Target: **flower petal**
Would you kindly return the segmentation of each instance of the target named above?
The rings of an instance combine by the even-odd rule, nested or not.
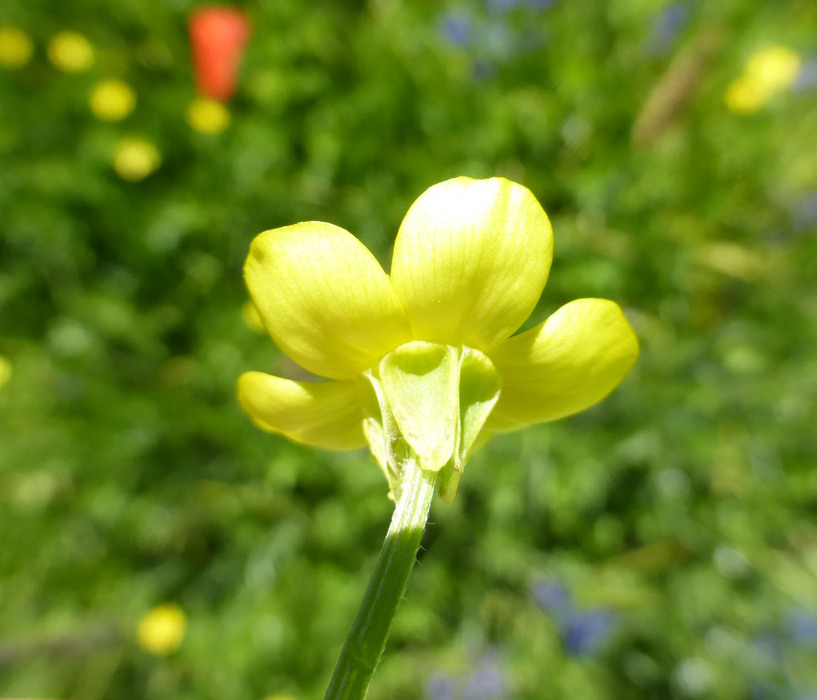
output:
[[[499,400],[488,422],[488,429],[499,432],[517,429],[529,424],[554,420],[583,410],[605,397],[624,377],[636,361],[639,351],[636,336],[617,304],[604,299],[580,299],[566,304],[539,325],[528,331],[511,338],[494,350],[491,357],[502,379],[502,389]]]
[[[281,434],[296,442],[331,450],[350,450],[365,446],[366,442],[362,427],[363,416],[354,382],[297,382],[259,372],[246,372],[238,379],[238,402],[256,425],[267,431]]]
[[[546,281],[552,258],[552,230],[547,216],[531,192],[522,186],[501,178],[482,180],[459,177],[433,186],[420,196],[407,213],[396,238],[391,275],[394,286],[408,313],[415,337],[426,341],[469,346],[486,352],[511,335],[533,310]]]
[[[410,326],[388,277],[368,249],[345,229],[321,222],[307,222],[264,232],[254,239],[244,269],[247,286],[268,332],[286,354],[309,371],[333,379],[350,379],[374,364],[388,351],[410,339]]]

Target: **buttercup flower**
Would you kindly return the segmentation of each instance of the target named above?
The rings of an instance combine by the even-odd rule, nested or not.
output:
[[[758,51],[750,58],[742,75],[731,83],[723,96],[728,108],[735,113],[746,114],[757,112],[777,94],[793,85],[801,69],[802,61],[796,52],[786,46],[771,46]]]
[[[91,109],[95,116],[101,120],[113,122],[121,120],[128,116],[133,110],[136,104],[136,95],[133,89],[123,81],[115,79],[109,79],[98,82],[92,90],[89,101]]]
[[[245,282],[267,330],[285,354],[309,371],[332,381],[298,382],[258,372],[243,373],[238,382],[238,402],[259,427],[301,443],[334,450],[348,450],[368,445],[384,471],[394,494],[399,488],[401,455],[414,454],[423,469],[438,471],[437,485],[443,499],[452,500],[468,453],[487,436],[574,414],[601,400],[623,379],[639,355],[637,339],[618,305],[600,298],[571,301],[533,329],[511,336],[533,310],[545,285],[552,259],[552,231],[546,214],[529,190],[505,179],[473,180],[462,176],[431,187],[412,205],[397,232],[390,275],[385,273],[371,253],[349,232],[327,223],[307,222],[263,232],[253,242],[245,266]]]
[[[164,604],[152,608],[140,621],[137,631],[137,640],[140,646],[150,653],[159,656],[166,656],[176,651],[181,644],[186,633],[187,619],[182,609],[177,604]]]
[[[65,72],[76,73],[88,70],[94,62],[94,50],[87,38],[77,32],[69,31],[61,31],[50,42],[47,50],[49,59],[55,67]]]
[[[0,29],[0,66],[13,69],[22,67],[29,61],[33,51],[33,43],[27,34],[17,27],[11,26],[2,26]]]
[[[261,334],[265,334],[266,330],[255,306],[250,300],[244,304],[241,310],[241,316],[244,323],[248,328],[254,332]]]
[[[145,139],[138,137],[125,137],[117,143],[113,156],[113,166],[119,176],[126,180],[135,182],[143,179],[155,171],[161,163],[161,155],[154,145]]]
[[[218,134],[222,132],[230,125],[230,113],[226,106],[217,100],[205,98],[196,98],[189,106],[186,112],[186,119],[191,128],[201,133],[208,134]]]

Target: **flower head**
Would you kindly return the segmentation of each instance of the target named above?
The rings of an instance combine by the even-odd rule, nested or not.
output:
[[[796,52],[786,46],[771,46],[758,51],[750,58],[742,75],[729,85],[724,96],[728,108],[735,113],[746,114],[757,112],[777,94],[793,85],[801,69],[802,61]]]
[[[164,604],[152,608],[140,621],[137,631],[137,639],[140,646],[150,653],[159,656],[166,656],[176,651],[182,642],[186,632],[187,620],[183,610],[177,604]]]
[[[77,73],[88,70],[94,62],[95,57],[93,47],[85,36],[73,31],[62,31],[52,38],[48,46],[48,57],[53,65],[64,72]]]
[[[228,100],[234,92],[243,49],[249,38],[250,32],[249,22],[243,12],[237,8],[224,6],[212,6],[197,9],[191,17],[189,23],[197,90],[204,96],[219,100]]]
[[[125,118],[134,110],[136,103],[136,95],[133,89],[123,81],[115,79],[109,79],[98,82],[94,87],[91,93],[89,102],[92,111],[96,117],[104,121],[116,122]]]
[[[401,454],[415,454],[423,468],[441,472],[438,484],[442,497],[452,500],[466,459],[481,437],[571,415],[599,401],[621,381],[637,359],[639,344],[618,305],[602,299],[581,299],[567,304],[533,329],[511,336],[535,308],[546,281],[552,258],[552,234],[549,219],[529,190],[505,179],[473,180],[462,176],[431,187],[409,208],[396,237],[390,275],[385,273],[371,253],[349,232],[327,223],[308,222],[264,232],[254,240],[244,268],[247,286],[267,330],[286,355],[309,371],[333,381],[297,382],[258,372],[246,372],[238,381],[238,402],[259,427],[309,445],[342,451],[368,445],[386,474],[393,492],[399,483]]]
[[[126,180],[135,182],[143,179],[155,171],[161,163],[161,156],[156,148],[151,142],[139,137],[125,137],[117,143],[113,157],[113,166],[119,176]]]
[[[29,61],[33,52],[33,43],[27,34],[19,28],[12,26],[2,26],[0,29],[0,66],[13,69],[22,67]]]
[[[599,608],[574,613],[565,620],[562,627],[562,635],[566,653],[571,656],[584,657],[593,655],[607,640],[613,631],[614,623],[614,617],[609,611]]]
[[[189,106],[186,113],[187,122],[196,132],[207,134],[218,134],[222,132],[230,125],[230,112],[224,104],[216,100],[207,98],[196,98]]]

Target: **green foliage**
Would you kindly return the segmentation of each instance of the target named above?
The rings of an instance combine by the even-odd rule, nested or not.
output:
[[[722,95],[756,49],[784,42],[806,59],[815,53],[817,8],[810,2],[681,2],[674,33],[655,24],[670,9],[660,0],[399,3],[395,0],[247,3],[253,29],[226,132],[197,134],[184,119],[194,95],[186,23],[192,2],[5,0],[0,24],[22,28],[34,42],[33,58],[19,69],[0,68],[0,351],[13,369],[0,397],[0,696],[96,699],[320,697],[368,579],[392,510],[382,474],[368,454],[320,453],[257,431],[235,405],[235,378],[249,368],[295,377],[298,369],[242,321],[242,263],[252,237],[263,230],[304,220],[328,220],[354,232],[385,261],[403,213],[424,188],[450,177],[503,175],[530,187],[553,219],[555,264],[532,325],[570,298],[599,296],[621,302],[642,341],[642,359],[622,386],[602,404],[574,418],[496,439],[471,459],[454,504],[435,503],[423,550],[369,698],[749,698],[789,698],[815,691],[817,588],[817,441],[813,428],[817,390],[817,206],[817,106],[813,76],[750,115],[729,112]],[[152,606],[171,600],[189,618],[185,641],[169,658],[154,658],[135,644],[137,623]],[[119,123],[98,121],[87,106],[93,84],[108,77],[124,79],[137,93],[136,110]],[[85,73],[62,73],[47,60],[47,42],[65,28],[83,33],[96,49],[96,63]],[[151,142],[162,156],[157,170],[140,181],[125,181],[111,167],[117,142],[133,135]],[[678,100],[637,146],[630,134],[658,85]],[[612,628],[596,649],[581,645],[585,612],[609,611]],[[537,590],[558,581],[571,595],[562,607],[537,602]],[[695,52],[686,74],[676,66]]]

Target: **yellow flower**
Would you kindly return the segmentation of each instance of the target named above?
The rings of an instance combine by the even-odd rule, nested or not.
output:
[[[137,639],[140,646],[149,653],[159,656],[168,656],[178,649],[185,635],[187,624],[186,616],[181,608],[175,604],[164,604],[153,608],[143,617],[138,626],[137,633]]]
[[[533,329],[512,336],[537,305],[552,261],[552,234],[549,220],[529,189],[504,179],[474,180],[462,176],[431,187],[411,206],[397,233],[390,275],[385,273],[371,253],[347,231],[327,223],[309,222],[263,232],[253,242],[245,266],[245,279],[254,303],[273,339],[289,357],[309,371],[333,381],[297,382],[258,372],[245,372],[238,381],[238,401],[258,427],[304,444],[342,451],[369,445],[394,489],[397,476],[393,462],[394,450],[406,445],[419,457],[422,468],[449,472],[437,483],[444,498],[452,499],[467,454],[482,437],[568,416],[597,403],[622,380],[640,353],[635,335],[617,304],[600,298],[571,301]]]
[[[119,141],[114,151],[113,166],[117,173],[124,179],[130,181],[138,181],[144,179],[158,168],[161,162],[161,157],[155,146],[144,139],[136,137],[128,137]]]
[[[94,50],[89,41],[81,34],[71,31],[64,31],[57,34],[48,45],[48,56],[53,65],[62,71],[75,73],[84,71],[91,67],[94,61]]]
[[[128,116],[134,109],[136,102],[136,95],[132,88],[126,83],[120,80],[111,79],[98,82],[92,90],[90,98],[90,107],[96,117],[105,121],[118,121]]]
[[[783,46],[772,46],[760,50],[751,57],[747,65],[745,75],[758,89],[764,92],[773,93],[790,87],[796,78],[801,66],[801,60],[798,54],[790,48]]]
[[[744,77],[741,77],[732,82],[728,87],[724,96],[725,101],[729,110],[737,114],[748,114],[756,112],[764,105],[769,97],[758,91],[752,83]]]
[[[33,51],[33,45],[31,39],[23,31],[16,27],[10,26],[0,27],[0,65],[9,68],[19,68],[25,65],[29,61]]]
[[[201,133],[210,134],[219,134],[227,128],[230,122],[230,113],[226,106],[217,100],[202,98],[198,98],[189,105],[186,115],[188,123],[193,129]]]
[[[12,368],[10,361],[4,356],[0,355],[0,389],[2,389],[8,382],[11,376]]]
[[[262,334],[266,332],[263,322],[255,306],[252,301],[248,301],[243,305],[241,312],[242,319],[245,325],[251,330],[257,333]]]
[[[796,52],[786,46],[771,46],[756,52],[749,60],[743,74],[729,85],[724,96],[728,108],[735,113],[747,114],[756,112],[769,102],[775,95],[791,86],[797,77],[801,67],[801,59]]]

